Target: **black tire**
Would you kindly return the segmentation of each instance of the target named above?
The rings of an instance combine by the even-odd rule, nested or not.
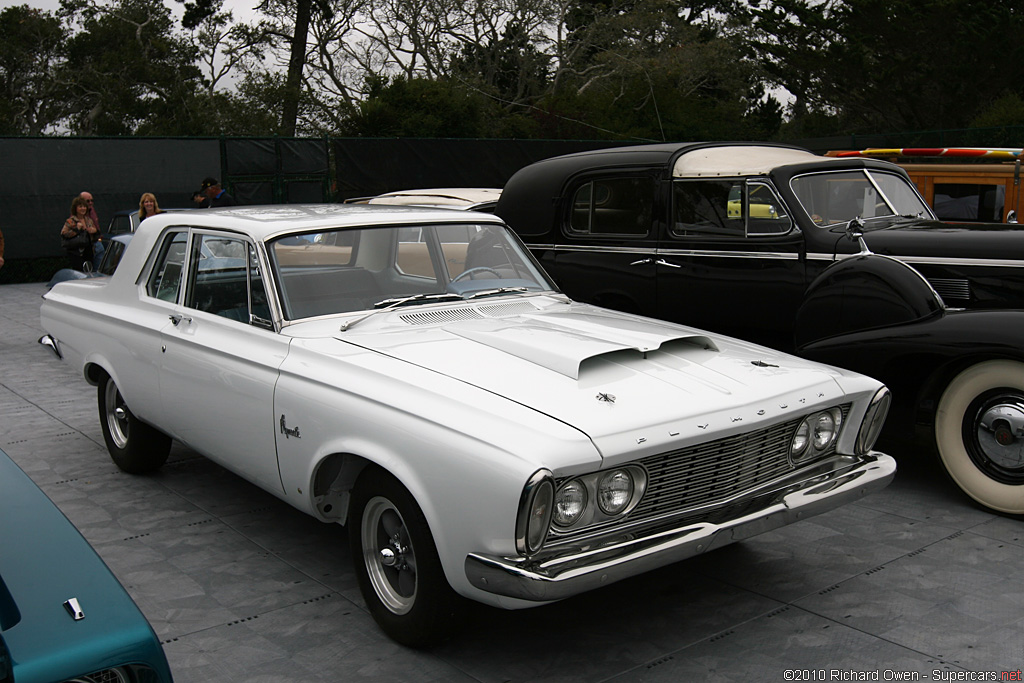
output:
[[[966,494],[985,507],[1009,514],[1024,514],[1024,363],[1008,360],[995,360],[975,364],[957,375],[946,388],[940,400],[935,420],[935,442],[942,464],[952,479]]]
[[[466,610],[466,600],[454,592],[444,574],[432,536],[423,513],[409,492],[393,477],[378,468],[370,468],[360,476],[353,494],[348,523],[350,546],[355,570],[361,591],[369,611],[382,630],[395,641],[413,647],[432,645],[447,639],[462,624]]]
[[[112,459],[121,470],[134,474],[143,474],[158,470],[167,460],[171,445],[171,438],[135,417],[125,403],[113,379],[107,376],[98,385],[98,402],[100,422],[105,442]]]

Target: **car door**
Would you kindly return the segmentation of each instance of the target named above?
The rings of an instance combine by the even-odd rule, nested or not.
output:
[[[658,223],[656,178],[650,173],[619,172],[614,175],[585,176],[575,180],[568,188],[555,244],[550,247],[531,247],[562,290],[573,299],[651,316],[655,313],[656,270],[654,264],[656,254]]]
[[[268,306],[263,270],[252,242],[233,234],[193,230],[185,266],[184,292],[177,307],[163,331],[163,351],[160,372],[160,393],[167,419],[174,436],[200,452],[268,490],[282,490],[275,445],[276,430],[280,428],[273,402],[278,370],[288,351],[288,339],[274,331]]]
[[[790,212],[767,179],[721,178],[700,178],[673,181],[671,216],[665,236],[659,245],[657,263],[657,297],[659,317],[785,349],[791,349],[793,322],[806,285],[802,235],[792,219]]]

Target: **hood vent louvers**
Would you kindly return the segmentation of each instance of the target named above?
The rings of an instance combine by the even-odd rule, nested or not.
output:
[[[404,313],[398,317],[407,324],[416,325],[442,324],[461,321],[505,317],[533,313],[539,310],[533,305],[524,301],[484,305],[476,307],[463,306],[463,307]]]
[[[479,311],[488,317],[501,317],[534,313],[538,310],[533,304],[525,301],[512,302],[493,304],[479,306]]]
[[[474,308],[465,307],[450,309],[443,309],[401,314],[399,318],[404,322],[411,325],[421,325],[445,323],[485,318],[482,314]]]

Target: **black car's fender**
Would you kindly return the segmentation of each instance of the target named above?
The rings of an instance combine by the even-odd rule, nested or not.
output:
[[[922,321],[941,315],[945,309],[943,301],[926,280],[914,268],[894,258],[867,253],[846,258],[831,265],[811,283],[797,312],[794,335],[795,348],[800,349],[820,340],[859,331]]]
[[[800,356],[866,373],[887,384],[892,391],[893,405],[883,438],[911,441],[924,436],[935,448],[945,469],[962,490],[989,509],[1024,515],[1024,346],[1024,310],[986,311],[944,310],[932,316],[900,324],[840,334],[806,344],[797,350]],[[999,417],[1007,416],[1005,428],[1000,429]]]

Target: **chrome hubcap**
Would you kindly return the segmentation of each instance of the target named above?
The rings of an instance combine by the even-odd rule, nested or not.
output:
[[[413,606],[416,598],[417,580],[415,554],[402,516],[390,501],[382,497],[375,497],[367,503],[360,530],[365,564],[371,582],[377,595],[388,609],[395,614],[406,614]]]
[[[1024,484],[1024,396],[1012,389],[996,389],[979,396],[969,407],[964,420],[964,435],[968,453],[977,467],[994,480],[1009,484]]]
[[[105,390],[105,402],[107,427],[115,446],[119,449],[123,449],[127,446],[129,433],[128,410],[114,382],[108,380]]]

